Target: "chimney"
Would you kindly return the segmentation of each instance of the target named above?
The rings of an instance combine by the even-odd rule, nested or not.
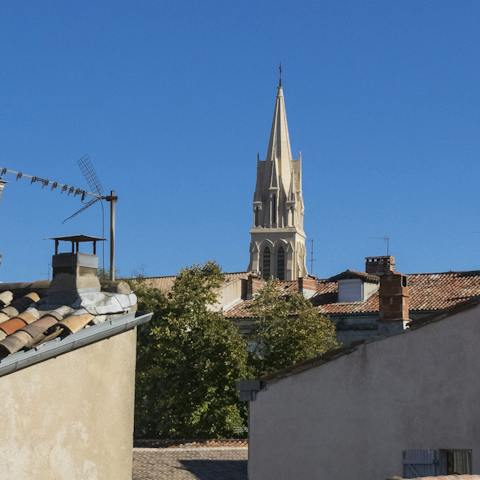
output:
[[[96,245],[98,241],[103,241],[103,238],[80,235],[75,236],[55,237],[51,239],[55,241],[55,253],[52,258],[53,278],[48,293],[49,303],[57,305],[70,305],[78,299],[81,293],[87,293],[100,292],[101,288],[99,279],[97,275],[98,267],[98,258],[96,254]],[[59,248],[60,242],[70,242],[71,247],[69,252],[59,253]],[[92,249],[92,253],[84,253],[80,252],[80,244],[91,243]]]
[[[316,279],[310,276],[305,277],[299,277],[297,281],[298,281],[298,291],[306,298],[310,298],[317,293],[317,283]]]
[[[254,273],[249,273],[248,277],[247,278],[246,295],[246,299],[252,299],[255,293],[257,292],[263,287],[264,283],[262,279],[257,275]]]
[[[409,320],[409,288],[407,282],[407,276],[397,272],[390,272],[380,277],[379,300],[379,333],[384,334],[393,333],[404,330]]]
[[[379,276],[387,274],[395,271],[395,258],[392,256],[377,256],[373,257],[365,257],[365,273]]]

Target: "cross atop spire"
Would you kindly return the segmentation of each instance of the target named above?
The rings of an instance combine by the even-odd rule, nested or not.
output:
[[[281,87],[282,85],[282,65],[280,61],[279,65],[278,70],[279,68],[279,82],[278,86]]]

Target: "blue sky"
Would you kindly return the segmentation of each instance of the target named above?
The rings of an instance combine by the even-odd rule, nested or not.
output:
[[[385,253],[383,242],[375,237],[391,235],[391,249],[402,272],[478,269],[480,265],[480,225],[478,190],[480,175],[480,65],[480,3],[476,1],[408,0],[243,1],[114,1],[3,1],[0,6],[0,165],[81,186],[86,186],[75,161],[88,152],[106,189],[115,189],[120,197],[118,216],[118,266],[120,274],[174,274],[180,267],[215,258],[228,272],[246,269],[257,151],[264,157],[273,110],[278,61],[284,64],[284,86],[293,151],[302,151],[307,236],[315,239],[315,275],[328,276],[347,268],[363,269],[363,257]],[[0,205],[0,249],[4,257],[0,280],[28,280],[47,277],[52,247],[46,238],[58,234],[101,234],[101,209],[97,206],[63,226],[62,220],[80,207],[78,200],[15,181],[9,184]]]

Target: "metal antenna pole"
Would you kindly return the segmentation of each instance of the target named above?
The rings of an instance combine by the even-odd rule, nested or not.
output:
[[[30,180],[31,184],[38,183],[44,188],[49,187],[52,191],[58,188],[61,193],[66,193],[67,195],[80,196],[83,206],[78,210],[63,221],[64,223],[74,217],[88,209],[97,202],[107,200],[110,204],[110,279],[115,281],[115,240],[116,218],[116,205],[118,198],[113,189],[108,196],[104,195],[104,191],[93,166],[88,156],[83,156],[78,162],[80,168],[90,187],[94,191],[89,191],[48,179],[23,173],[0,166],[0,198],[7,182],[2,177],[8,174],[15,176],[17,181],[23,178]],[[102,238],[104,226],[103,203],[102,205]],[[90,198],[87,202],[83,203],[87,198]]]
[[[387,235],[386,235],[382,237],[371,237],[369,238],[382,240],[385,242],[386,252],[386,256],[389,256],[390,254],[390,244],[391,236]]]
[[[310,242],[311,246],[310,255],[310,275],[313,275],[313,267],[315,259],[314,258],[314,239],[311,239]]]
[[[112,189],[109,196],[106,197],[106,199],[110,204],[110,273],[110,280],[115,281],[116,274],[115,273],[115,241],[116,219],[116,203],[118,198]]]

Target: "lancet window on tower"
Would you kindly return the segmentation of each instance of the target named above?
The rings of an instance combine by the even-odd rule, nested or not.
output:
[[[277,253],[277,276],[279,280],[285,280],[285,251],[283,247],[282,246],[278,248]]]
[[[267,245],[263,250],[262,271],[262,277],[265,279],[269,279],[271,275],[271,253],[270,249]]]

